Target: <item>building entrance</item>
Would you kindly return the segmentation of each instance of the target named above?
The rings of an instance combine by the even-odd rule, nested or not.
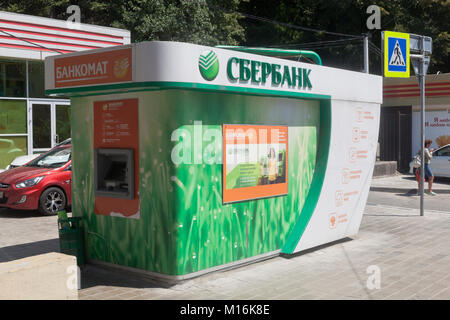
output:
[[[60,142],[70,137],[70,105],[68,102],[47,100],[30,100],[28,109],[29,115],[29,132],[31,133],[29,136],[30,154],[46,152]]]

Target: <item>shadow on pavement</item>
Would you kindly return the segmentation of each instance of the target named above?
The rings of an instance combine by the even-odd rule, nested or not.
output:
[[[24,258],[37,255],[53,252],[60,252],[59,239],[51,239],[47,240],[40,241],[24,244],[17,245],[0,248],[0,263]]]
[[[404,214],[406,215],[392,214],[364,214],[364,216],[378,216],[383,217],[381,216],[392,217],[420,217],[420,215],[418,214],[412,215],[408,215]],[[407,209],[406,207],[405,209]]]
[[[0,208],[0,219],[5,218],[12,218],[16,219],[21,218],[28,218],[40,217],[44,216],[42,215],[36,210],[17,210],[6,208]]]
[[[450,184],[450,178],[444,177],[435,177],[434,180],[435,183]],[[402,176],[402,179],[406,180],[415,181],[416,181],[416,177],[413,175],[410,175],[406,176]]]
[[[412,189],[407,192],[405,193],[396,193],[396,195],[400,196],[409,197],[413,196],[417,196],[417,189]]]
[[[170,288],[172,285],[157,282],[153,280],[135,274],[131,274],[127,272],[123,272],[116,270],[111,270],[91,264],[81,267],[81,289],[86,289],[91,287],[100,286],[125,287],[142,289],[147,288]]]
[[[288,254],[280,253],[280,257],[287,259],[291,259],[300,256],[316,251],[321,250],[328,247],[333,246],[337,244],[343,243],[354,240],[354,239],[347,237],[342,239],[341,239],[328,243],[318,246],[302,251],[296,253],[290,254]]]

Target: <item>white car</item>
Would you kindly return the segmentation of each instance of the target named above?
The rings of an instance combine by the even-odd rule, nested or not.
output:
[[[17,157],[6,167],[6,171],[7,170],[17,167],[22,166],[39,156],[41,154],[34,154],[30,155],[25,155]]]
[[[33,154],[31,155],[25,155],[16,157],[6,168],[5,170],[0,169],[0,173],[6,170],[12,169],[16,167],[22,166],[33,160],[42,154]],[[57,147],[62,145],[66,145],[71,143],[71,138],[69,138],[54,146]]]
[[[435,177],[450,177],[450,143],[437,149],[433,151],[430,166],[433,173]],[[413,160],[410,163],[410,173],[415,174],[415,169],[413,166]]]

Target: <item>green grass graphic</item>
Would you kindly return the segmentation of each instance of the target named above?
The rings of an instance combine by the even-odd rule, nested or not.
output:
[[[182,275],[279,249],[283,245],[303,206],[314,172],[318,139],[320,111],[318,102],[294,99],[257,97],[234,94],[219,94],[188,91],[168,90],[129,94],[118,94],[109,99],[139,97],[140,165],[140,220],[94,215],[93,158],[93,101],[105,100],[104,96],[73,99],[72,123],[73,133],[73,215],[84,217],[86,253],[89,258],[171,275]],[[173,164],[170,153],[179,142],[170,140],[175,129],[183,128],[188,135],[185,141],[190,140],[192,161],[194,156],[194,121],[203,121],[202,134],[211,129],[222,130],[222,124],[289,125],[288,162],[288,195],[222,205],[222,164]],[[212,150],[222,158],[222,143],[221,139],[204,142],[199,154]]]

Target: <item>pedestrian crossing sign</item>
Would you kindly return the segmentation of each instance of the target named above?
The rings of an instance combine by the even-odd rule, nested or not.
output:
[[[384,34],[384,77],[410,77],[410,53],[409,34],[405,33],[401,33],[388,31],[385,31]]]

